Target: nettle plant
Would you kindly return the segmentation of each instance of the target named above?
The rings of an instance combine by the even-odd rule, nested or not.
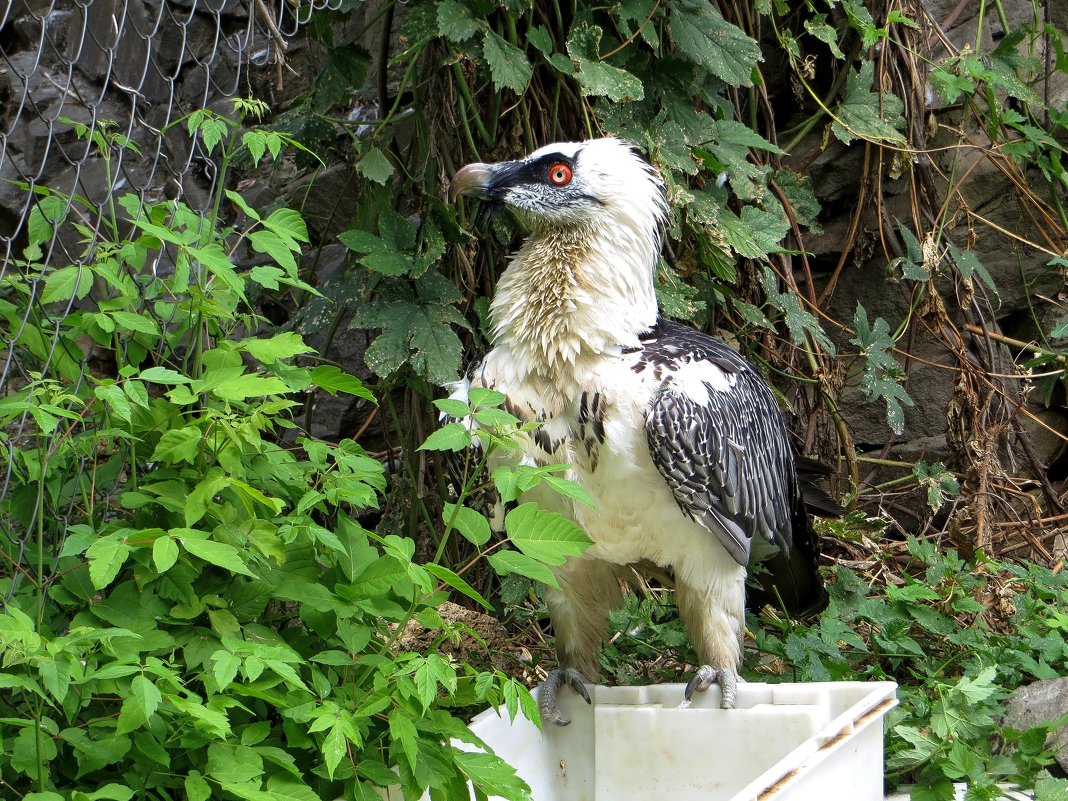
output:
[[[0,512],[0,795],[29,801],[80,801],[146,799],[290,801],[379,798],[378,788],[399,784],[405,797],[465,798],[469,781],[480,793],[524,800],[530,792],[509,767],[484,749],[451,708],[502,703],[510,713],[538,714],[526,688],[495,670],[483,670],[439,652],[405,652],[398,641],[411,620],[431,631],[437,644],[474,634],[436,611],[453,589],[487,607],[487,602],[439,558],[452,529],[474,541],[499,569],[548,576],[546,565],[582,548],[586,538],[551,514],[521,506],[508,517],[513,549],[490,542],[489,524],[461,506],[480,483],[480,470],[469,470],[447,515],[437,559],[417,565],[413,540],[366,529],[387,481],[383,465],[352,440],[331,443],[302,435],[293,420],[311,390],[349,393],[375,403],[364,384],[335,365],[318,363],[296,333],[271,331],[249,300],[255,291],[316,293],[299,278],[297,259],[308,234],[298,212],[282,208],[261,215],[221,182],[211,211],[202,214],[178,200],[143,203],[134,195],[112,195],[99,217],[100,239],[90,224],[98,212],[87,199],[39,190],[23,259],[4,275],[0,311],[7,322],[26,381],[0,401],[0,448],[12,474]],[[241,100],[233,120],[200,111],[185,122],[226,169],[239,154],[276,157],[286,142],[278,134],[241,125],[259,104]],[[429,449],[465,447],[473,424],[482,425],[480,462],[525,433],[488,395],[469,407],[448,406],[467,422],[449,424],[425,445]],[[108,161],[131,143],[103,127],[78,129]],[[494,473],[504,495],[545,480],[576,492],[552,474]],[[59,238],[85,245],[75,264],[56,264]],[[90,372],[83,355],[87,346],[111,358],[110,366]],[[227,200],[239,222],[224,225],[218,212]],[[234,254],[256,254],[241,268]]]

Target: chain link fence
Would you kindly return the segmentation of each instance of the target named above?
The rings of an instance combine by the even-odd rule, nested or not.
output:
[[[64,319],[75,310],[100,304],[100,293],[79,291],[93,278],[85,268],[116,233],[103,223],[107,215],[127,221],[149,202],[180,198],[195,211],[207,211],[220,175],[199,138],[190,134],[184,118],[199,108],[232,115],[229,98],[256,95],[258,86],[277,80],[285,66],[284,54],[317,9],[338,7],[341,0],[311,3],[292,0],[58,0],[0,0],[0,304],[3,344],[0,353],[0,398],[11,398],[32,381],[61,379],[76,392],[101,356],[99,345],[86,338],[77,349],[58,335]],[[0,501],[13,493],[39,491],[25,485],[26,470],[16,470],[21,445],[31,441],[49,451],[64,435],[60,426],[42,443],[40,422],[28,409],[7,424]],[[30,517],[6,516],[4,546],[13,565],[24,565],[27,533],[36,530],[41,515],[69,516],[71,509],[51,508],[47,498],[39,498]],[[142,267],[153,272],[171,270],[164,247]],[[112,369],[123,364],[123,353],[107,354]],[[13,295],[15,286],[29,287],[29,299]],[[117,197],[137,198],[117,210]],[[69,280],[51,280],[62,269]]]

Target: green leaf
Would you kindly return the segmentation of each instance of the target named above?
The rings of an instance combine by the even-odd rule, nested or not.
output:
[[[469,39],[485,26],[485,22],[474,18],[468,8],[456,0],[445,0],[437,7],[437,25],[439,35],[454,43],[460,43]]]
[[[356,166],[356,170],[370,180],[381,185],[385,185],[393,174],[395,170],[393,165],[379,148],[370,147],[361,157]]]
[[[456,398],[442,398],[433,401],[434,405],[444,414],[457,420],[462,420],[471,414],[471,408],[463,401]]]
[[[177,560],[179,552],[178,546],[171,537],[166,535],[158,537],[153,543],[152,552],[153,561],[157,571],[162,574],[171,568]]]
[[[524,52],[487,28],[483,43],[483,53],[490,70],[490,74],[496,91],[507,88],[520,95],[528,84],[532,75],[532,68]]]
[[[192,383],[192,379],[174,370],[163,367],[154,367],[144,370],[139,374],[139,378],[144,381],[172,385],[185,384]]]
[[[184,781],[184,785],[187,801],[208,801],[211,795],[211,787],[198,771],[192,770],[186,777]]]
[[[185,501],[184,513],[186,526],[192,526],[203,517],[207,510],[209,502],[215,494],[224,488],[228,482],[226,475],[219,468],[212,468],[188,495]]]
[[[360,258],[360,262],[369,269],[384,275],[398,276],[407,274],[412,268],[411,258],[399,249],[395,243],[389,242],[366,231],[354,229],[342,233],[337,237],[346,247],[355,252],[366,254]]]
[[[382,332],[365,352],[365,361],[380,376],[389,376],[404,367],[410,368],[436,385],[440,386],[456,380],[459,369],[462,344],[449,323],[458,324],[463,320],[448,306],[431,303],[413,303],[409,301],[388,301],[375,306],[358,309],[353,323],[360,327],[382,327]]]
[[[238,350],[243,350],[264,364],[269,364],[301,354],[311,352],[312,348],[305,344],[300,335],[293,332],[286,332],[266,338],[246,338],[237,343]]]
[[[644,86],[639,78],[627,71],[600,61],[599,48],[603,32],[599,26],[592,26],[582,23],[574,27],[567,43],[567,51],[578,68],[576,75],[585,95],[592,96],[603,95],[616,102],[629,102],[644,99]]]
[[[91,793],[76,791],[71,795],[72,801],[130,801],[134,796],[134,791],[129,787],[115,783],[110,783]]]
[[[806,31],[827,45],[832,55],[839,60],[844,60],[845,56],[840,49],[838,43],[838,35],[836,30],[826,22],[826,14],[816,14],[810,19],[805,21],[804,26]]]
[[[596,503],[583,487],[572,480],[556,476],[548,475],[543,478],[545,483],[552,487],[555,491],[561,495],[591,508],[596,508]]]
[[[455,763],[467,779],[486,796],[528,800],[532,798],[530,788],[516,773],[515,769],[493,754],[474,752],[456,752],[454,756]]]
[[[155,336],[159,335],[159,327],[153,319],[146,314],[139,314],[131,312],[117,311],[109,312],[110,316],[119,327],[128,331],[133,331]]]
[[[184,461],[190,464],[194,464],[205,442],[203,432],[197,426],[187,426],[182,428],[171,429],[164,432],[151,456],[150,461],[168,464],[177,464]]]
[[[114,415],[127,423],[131,421],[132,409],[130,402],[125,393],[119,385],[113,383],[94,387],[94,395],[101,400],[105,401]]]
[[[472,446],[472,436],[465,424],[458,422],[449,422],[430,434],[424,442],[419,446],[418,450],[445,451],[460,451]]]
[[[306,243],[310,241],[307,225],[299,212],[290,208],[283,207],[273,210],[263,222],[265,226],[285,241],[292,250],[299,251],[299,247],[296,243]]]
[[[123,702],[118,719],[116,730],[120,734],[130,732],[144,725],[155,712],[161,701],[162,697],[160,692],[152,681],[141,673],[133,678],[130,688],[130,693]]]
[[[580,554],[593,543],[579,526],[558,513],[542,509],[532,502],[527,502],[510,511],[505,518],[505,527],[511,541],[526,555],[552,565],[563,564],[566,558]]]
[[[243,374],[235,377],[216,381],[211,378],[210,374],[197,384],[208,390],[218,398],[230,401],[238,401],[253,397],[260,397],[277,394],[283,394],[290,391],[290,387],[281,379],[276,376]]]
[[[447,527],[451,523],[461,535],[477,547],[485,545],[491,537],[490,525],[485,516],[470,507],[460,506],[448,502],[444,504],[443,521]]]
[[[66,303],[83,299],[91,290],[93,282],[93,274],[86,267],[68,266],[56,270],[49,274],[45,280],[45,286],[40,298],[41,303],[61,302]]]
[[[342,726],[339,722],[334,724],[323,741],[322,750],[328,774],[332,778],[337,767],[347,752],[347,745]]]
[[[543,563],[517,551],[509,550],[499,550],[488,555],[486,559],[499,575],[504,576],[514,573],[540,582],[555,588],[559,588],[559,584],[550,568]]]
[[[115,533],[101,538],[87,549],[86,553],[89,563],[89,576],[94,589],[100,590],[107,586],[114,580],[129,554],[131,549],[122,535]]]
[[[492,607],[484,597],[461,577],[447,567],[434,563],[427,563],[424,567],[430,573],[441,581],[482,605],[488,611],[492,611]]]
[[[210,540],[197,539],[190,537],[181,537],[181,541],[186,551],[210,564],[226,569],[232,572],[256,578],[255,574],[246,567],[239,550],[230,545]]]
[[[856,137],[871,141],[905,142],[905,138],[898,130],[905,125],[902,115],[903,105],[901,100],[891,93],[878,93],[870,91],[874,81],[874,61],[863,61],[857,71],[850,70],[847,78],[846,95],[836,111],[832,130],[843,143],[848,144]]]
[[[411,770],[415,770],[417,765],[418,745],[419,735],[416,727],[410,716],[400,708],[394,708],[389,715],[389,729],[391,738],[394,742],[399,744]]]
[[[808,336],[818,343],[829,353],[835,353],[834,345],[827,336],[819,322],[811,313],[801,307],[798,296],[792,292],[778,292],[775,275],[766,268],[759,277],[770,305],[782,311],[791,339],[795,344],[804,345]]]
[[[695,63],[703,67],[713,75],[731,86],[752,87],[752,74],[757,62],[762,60],[759,45],[739,28],[723,19],[714,5],[703,0],[675,0],[671,3],[670,24],[672,38],[677,48]]]
[[[375,397],[359,378],[344,371],[333,365],[320,365],[311,371],[311,379],[314,384],[330,394],[335,395],[340,392],[356,396],[377,404]]]
[[[889,325],[881,318],[877,318],[874,326],[870,326],[866,310],[858,303],[852,324],[857,335],[850,341],[861,349],[860,354],[865,359],[864,373],[860,383],[860,390],[871,399],[883,399],[886,405],[887,422],[893,433],[900,434],[904,428],[904,414],[902,405],[911,406],[913,402],[900,382],[904,377],[904,372],[890,353],[895,344],[889,333]]]

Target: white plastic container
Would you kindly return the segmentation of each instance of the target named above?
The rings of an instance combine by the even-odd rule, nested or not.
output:
[[[682,708],[683,684],[591,688],[592,707],[568,689],[561,690],[561,711],[573,722],[567,727],[548,726],[544,735],[525,718],[511,723],[492,709],[479,714],[469,727],[529,783],[534,801],[825,801],[883,801],[883,715],[897,704],[894,682],[835,682],[799,684],[739,684],[735,710],[719,710],[719,687],[697,694],[691,707]]]

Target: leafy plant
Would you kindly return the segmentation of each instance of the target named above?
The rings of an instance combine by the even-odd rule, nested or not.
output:
[[[1045,736],[1059,724],[1055,721],[1024,733],[1011,730],[1001,722],[1009,689],[1029,681],[1062,675],[1068,661],[1068,641],[1057,625],[1058,611],[1068,598],[1068,582],[1063,576],[1037,566],[1019,566],[978,557],[969,563],[952,551],[941,553],[930,542],[909,538],[907,552],[912,561],[901,585],[888,584],[879,592],[847,568],[836,569],[828,611],[812,626],[797,625],[776,617],[763,619],[779,630],[754,627],[759,651],[773,658],[761,663],[763,670],[785,670],[790,680],[889,679],[898,681],[900,706],[889,715],[886,769],[892,782],[917,782],[912,798],[943,801],[953,798],[952,782],[968,782],[970,799],[1000,799],[999,782],[1032,787],[1043,771],[1054,764]]]
[[[299,214],[283,207],[264,215],[220,185],[215,211],[228,199],[236,222],[193,210],[177,199],[142,205],[134,195],[119,195],[106,225],[115,238],[87,249],[76,266],[39,260],[53,237],[83,228],[85,199],[42,192],[21,274],[7,273],[3,315],[22,324],[15,344],[44,361],[66,365],[54,380],[33,375],[22,389],[0,400],[3,449],[16,474],[0,508],[4,611],[0,618],[0,715],[3,719],[0,782],[6,793],[35,801],[156,798],[312,801],[321,798],[377,799],[377,788],[399,785],[407,796],[460,797],[471,782],[479,792],[523,800],[530,793],[510,768],[486,751],[451,709],[496,703],[538,718],[526,686],[500,672],[443,655],[400,647],[409,624],[423,628],[437,644],[478,636],[437,609],[453,590],[488,608],[488,602],[440,557],[452,530],[471,538],[500,571],[550,576],[546,567],[585,547],[584,534],[559,516],[523,503],[505,518],[509,539],[489,546],[489,523],[462,506],[482,474],[471,470],[444,521],[437,558],[419,564],[414,540],[368,529],[387,481],[383,465],[355,441],[328,442],[301,435],[293,418],[313,389],[375,401],[362,382],[333,365],[313,362],[310,349],[295,332],[270,330],[249,300],[254,290],[316,292],[300,278],[297,258],[308,236]],[[472,444],[468,426],[478,424],[484,460],[523,432],[496,396],[473,391],[474,404],[451,403],[466,423],[450,423],[425,444],[428,450]],[[188,123],[227,164],[246,148],[254,158],[281,153],[278,137],[199,111]],[[541,482],[581,499],[581,492],[550,470],[493,473],[509,501]],[[113,356],[112,372],[81,374],[74,354],[87,338]],[[54,352],[38,349],[50,324],[60,331]],[[245,247],[263,257],[240,269],[232,256]],[[83,130],[100,146],[123,143]]]

